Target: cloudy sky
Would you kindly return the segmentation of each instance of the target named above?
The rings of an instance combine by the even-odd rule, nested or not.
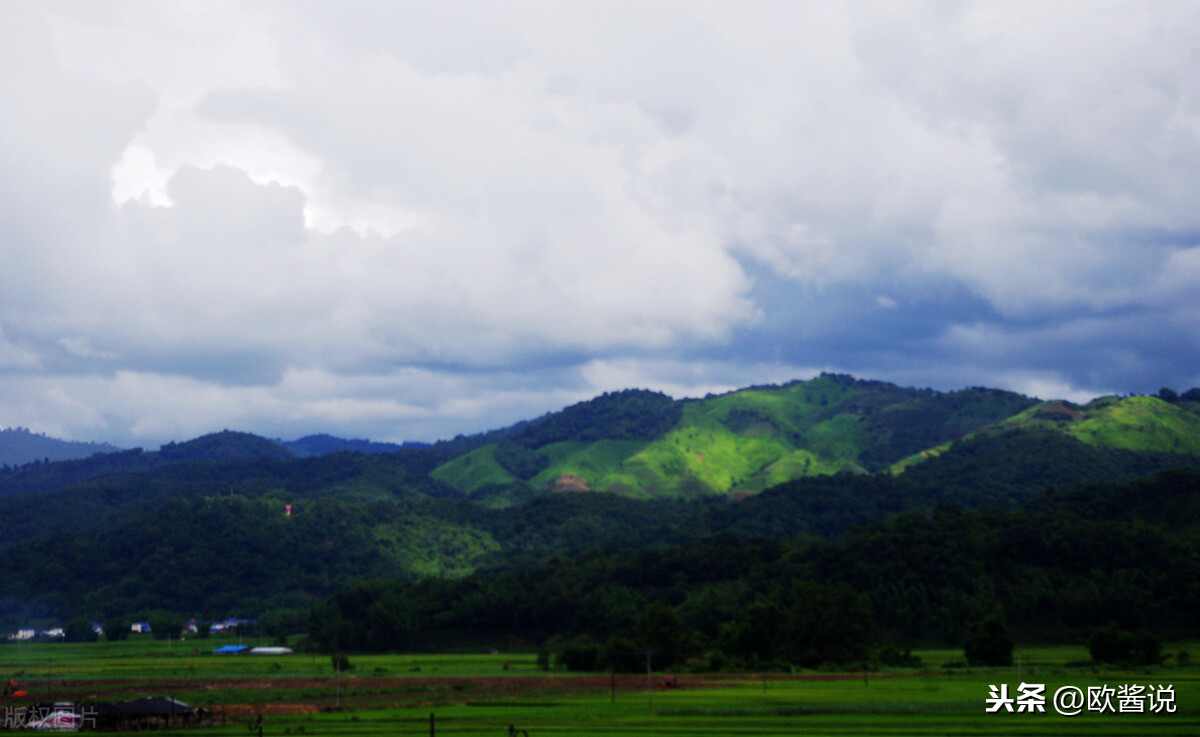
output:
[[[288,439],[317,431],[380,440],[429,440],[498,427],[613,389],[644,386],[685,397],[833,371],[944,390],[986,384],[1037,396],[1076,398],[1200,385],[1200,3],[1190,2],[533,2],[41,2],[13,0],[0,8],[0,425],[144,448],[228,427]]]

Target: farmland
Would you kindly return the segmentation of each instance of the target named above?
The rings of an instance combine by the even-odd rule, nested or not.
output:
[[[328,656],[303,653],[278,656],[218,656],[209,652],[220,640],[173,642],[138,640],[81,644],[25,643],[0,647],[0,675],[18,680],[30,693],[26,700],[107,701],[162,695],[224,713],[224,725],[193,730],[193,734],[244,734],[249,721],[262,714],[265,735],[429,735],[431,713],[439,735],[507,735],[509,724],[532,735],[698,735],[893,734],[1194,734],[1200,721],[1200,667],[1175,663],[1151,669],[1109,670],[1093,668],[1083,647],[1035,647],[1022,650],[1021,669],[973,669],[943,667],[961,658],[961,651],[920,651],[925,667],[865,673],[805,671],[793,674],[678,674],[678,688],[662,689],[663,674],[655,673],[648,693],[646,675],[570,674],[538,671],[533,653],[414,655],[351,655],[352,670],[335,674]],[[1062,716],[1048,700],[1045,713],[985,713],[990,685],[1007,684],[1014,696],[1020,682],[1045,683],[1047,696],[1064,686],[1172,685],[1176,696],[1174,713],[1084,713],[1075,717]],[[1198,650],[1196,643],[1171,643],[1166,651]]]

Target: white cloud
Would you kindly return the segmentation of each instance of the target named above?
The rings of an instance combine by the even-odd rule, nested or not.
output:
[[[629,388],[643,388],[662,392],[676,398],[693,398],[724,393],[748,386],[787,382],[793,380],[811,378],[830,367],[807,367],[781,364],[761,363],[732,364],[725,362],[698,360],[624,358],[607,360],[594,360],[580,367],[579,373],[587,388],[582,398]]]
[[[465,3],[126,3],[6,4],[0,15],[0,253],[0,324],[0,367],[22,375],[36,400],[7,400],[9,410],[44,415],[47,428],[115,428],[143,438],[213,425],[283,428],[324,421],[351,428],[355,418],[391,437],[453,429],[429,407],[473,429],[628,382],[688,394],[804,375],[815,365],[849,371],[863,364],[932,385],[938,376],[994,376],[1015,386],[1109,387],[1130,379],[1167,384],[1197,358],[1197,344],[1154,336],[1195,331],[1200,218],[1192,200],[1200,182],[1200,76],[1194,63],[1200,8],[1188,3],[824,4]],[[924,285],[951,283],[965,294],[947,302],[971,313],[938,315],[919,300]],[[1038,348],[1048,338],[1077,346],[1073,357]],[[857,324],[866,313],[888,322],[887,336]],[[396,378],[421,371],[421,392]],[[300,376],[325,388],[296,394]],[[930,339],[939,357],[919,355]]]
[[[1004,376],[1001,380],[1014,391],[1043,400],[1061,399],[1084,405],[1097,397],[1117,393],[1112,389],[1089,390],[1076,388],[1070,381],[1051,373],[1020,372]]]
[[[0,325],[0,369],[36,369],[41,367],[41,362],[37,354],[33,351],[10,342],[6,337],[2,325]]]

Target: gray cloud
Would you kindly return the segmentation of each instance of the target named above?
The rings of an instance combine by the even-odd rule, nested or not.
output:
[[[1191,201],[1200,184],[1199,11],[1192,3],[811,5],[479,4],[126,3],[7,4],[0,12],[0,255],[0,421],[71,437],[150,445],[228,426],[287,437],[321,430],[388,440],[427,439],[498,426],[607,390],[636,385],[690,395],[838,370],[942,389],[977,383],[1067,396],[1200,385],[1200,212]]]

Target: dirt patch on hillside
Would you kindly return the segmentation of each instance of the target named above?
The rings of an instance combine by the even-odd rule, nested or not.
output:
[[[586,481],[580,476],[573,474],[563,474],[556,478],[551,485],[551,489],[555,491],[589,491],[590,489]]]
[[[1055,402],[1037,410],[1037,415],[1065,416],[1073,420],[1081,419],[1085,415],[1081,411],[1070,408],[1059,402]]]

